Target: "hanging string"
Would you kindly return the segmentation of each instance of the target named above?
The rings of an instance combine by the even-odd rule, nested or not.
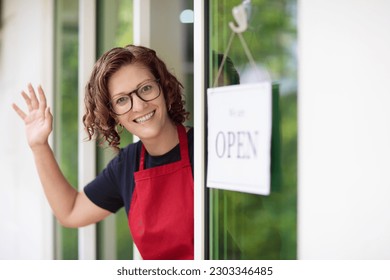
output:
[[[219,67],[218,72],[213,84],[213,87],[216,87],[218,83],[219,78],[222,72],[223,67],[227,58],[230,48],[232,44],[235,33],[236,32],[232,32],[229,39],[226,50],[223,56],[221,63]]]
[[[215,79],[213,85],[213,87],[217,87],[219,78],[220,77],[229,52],[234,38],[235,34],[238,34],[241,44],[248,59],[251,65],[256,72],[259,77],[263,76],[255,61],[245,40],[241,32],[235,33],[237,32],[232,31],[224,54]],[[266,80],[271,80],[271,77],[267,69],[265,69],[267,76]]]
[[[253,68],[257,73],[260,78],[262,74],[260,70],[255,62],[255,61],[250,51],[248,46],[247,45],[245,40],[241,33],[238,33],[239,38],[244,49],[246,55]],[[266,70],[267,78],[267,80],[270,80],[270,75],[268,71],[269,70]]]

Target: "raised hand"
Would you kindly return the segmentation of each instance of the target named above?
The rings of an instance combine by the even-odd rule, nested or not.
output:
[[[24,122],[25,124],[26,135],[28,143],[31,149],[35,149],[48,144],[48,138],[52,130],[52,114],[50,113],[50,109],[47,105],[46,97],[41,86],[38,86],[38,91],[39,99],[38,99],[34,89],[31,84],[28,84],[28,89],[29,95],[24,91],[21,93],[27,105],[28,109],[28,113],[26,113],[22,110],[15,104],[12,104],[12,107]]]

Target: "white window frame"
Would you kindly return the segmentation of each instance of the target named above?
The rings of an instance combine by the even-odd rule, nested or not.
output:
[[[205,127],[204,120],[205,113],[204,104],[204,51],[205,47],[204,32],[204,17],[205,5],[204,0],[196,0],[194,3],[194,94],[194,118],[194,148],[196,152],[194,155],[194,216],[195,220],[194,237],[194,258],[198,260],[204,259],[204,254],[205,240],[204,236],[205,228],[205,203],[204,198],[205,166],[205,147],[204,143],[205,135]],[[133,41],[135,45],[142,45],[150,47],[150,24],[151,0],[133,0],[133,10],[134,14],[133,19],[134,36]],[[139,259],[139,253],[134,245],[134,259]]]
[[[205,188],[204,184],[205,180],[205,110],[205,96],[204,92],[205,86],[205,35],[205,25],[205,0],[194,1],[194,87],[194,150],[196,151],[194,154],[194,202],[195,232],[194,239],[195,253],[194,258],[197,260],[202,260],[206,257],[204,251],[205,245]]]
[[[96,160],[96,145],[95,141],[85,141],[86,135],[82,121],[82,117],[84,114],[84,104],[85,86],[87,83],[94,64],[96,59],[96,0],[80,0],[79,5],[79,45],[78,100],[78,140],[79,144],[78,157],[78,185],[79,191],[82,191],[85,185],[95,178],[96,174],[95,164]],[[89,225],[78,229],[78,255],[80,260],[93,260],[97,258],[96,241],[96,225]]]

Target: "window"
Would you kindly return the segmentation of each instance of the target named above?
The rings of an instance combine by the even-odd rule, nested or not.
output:
[[[105,51],[117,46],[121,47],[132,43],[133,33],[132,23],[133,13],[133,5],[132,0],[98,0],[97,5],[97,58],[101,56]],[[97,232],[98,242],[98,259],[132,259],[133,250],[132,245],[133,244],[127,222],[127,214],[124,208],[117,212],[98,224]],[[107,147],[97,147],[97,173],[99,173],[115,155],[112,149]],[[121,147],[125,146],[133,141],[132,136],[125,130],[121,133]]]
[[[77,188],[78,164],[78,62],[78,0],[56,0],[55,5],[55,91],[54,97],[55,99],[54,110],[54,149],[57,160],[64,175],[73,187]],[[60,226],[57,222],[56,231],[55,259],[78,259],[78,233],[77,229],[70,229]]]
[[[296,259],[296,237],[297,203],[296,195],[297,179],[297,127],[296,112],[297,80],[296,73],[297,69],[295,53],[296,37],[296,0],[260,1],[248,1],[249,25],[243,36],[255,60],[257,66],[264,75],[270,75],[274,83],[273,90],[274,104],[271,175],[271,192],[270,196],[264,196],[214,189],[209,189],[208,194],[209,227],[208,234],[209,259]],[[229,27],[229,22],[234,22],[231,9],[242,1],[216,0],[208,0],[209,18],[207,27],[209,44],[208,49],[208,86],[213,87],[221,57],[226,51],[232,31]],[[229,75],[225,72],[219,82],[218,87],[235,83],[243,83],[258,82],[262,78],[254,75],[239,38],[234,36],[228,56],[230,67],[234,67],[238,75]]]

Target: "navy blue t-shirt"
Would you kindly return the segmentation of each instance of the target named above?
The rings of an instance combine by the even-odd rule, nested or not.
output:
[[[130,204],[135,186],[134,177],[134,172],[139,170],[140,153],[141,151],[142,143],[139,141],[129,145],[123,149],[121,149],[118,155],[110,161],[106,168],[91,182],[84,188],[84,191],[87,196],[92,202],[100,207],[112,212],[117,212],[121,207],[125,206],[126,213],[128,213],[130,208]],[[174,162],[180,160],[180,147],[179,144],[169,152],[161,156],[150,156],[146,151],[145,156],[145,168],[150,168]],[[192,170],[193,172],[193,127],[187,133],[189,154]]]

